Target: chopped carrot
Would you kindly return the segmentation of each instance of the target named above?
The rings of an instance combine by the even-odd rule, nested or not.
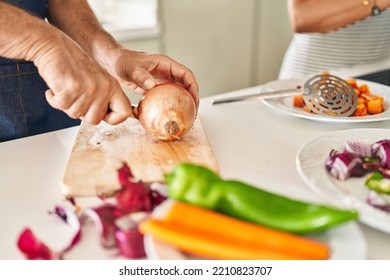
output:
[[[385,110],[384,101],[384,97],[375,95],[371,93],[369,86],[365,83],[358,85],[357,80],[355,79],[347,79],[346,82],[351,85],[355,92],[358,97],[358,103],[357,107],[355,111],[351,116],[353,117],[358,116],[365,116],[368,114],[376,114],[381,113]],[[294,107],[298,107],[303,108],[303,110],[310,113],[315,113],[306,105],[302,97],[298,96],[294,96],[293,105]],[[330,72],[326,71],[322,71],[322,75],[326,75]],[[368,105],[368,103],[378,99],[382,101],[376,101]],[[330,112],[324,112],[330,115],[337,115]]]
[[[345,81],[348,82],[354,89],[358,89],[357,81],[354,79],[349,79]]]
[[[363,103],[359,103],[361,104],[358,104],[356,108],[354,114],[353,112],[353,116],[366,116],[367,114],[367,108],[365,104]]]
[[[373,95],[372,95],[365,93],[366,94],[361,94],[361,97],[365,98],[367,101],[373,100],[377,98],[377,96]]]
[[[369,114],[377,114],[383,112],[384,109],[383,102],[381,99],[378,98],[373,100],[368,101],[368,104],[367,109]]]
[[[372,95],[368,95],[370,96],[370,100],[381,99],[383,103],[384,99],[382,96],[379,96],[374,94],[370,94]]]
[[[359,84],[358,88],[361,93],[367,93],[369,94],[370,92],[367,84],[365,83],[360,85]]]
[[[296,107],[304,107],[305,105],[304,98],[303,100],[303,95],[295,95],[293,101],[293,105]]]
[[[354,89],[355,92],[357,96],[360,96],[361,93],[359,89]]]
[[[289,233],[268,228],[247,222],[203,208],[183,203],[174,202],[165,217],[160,220],[149,220],[141,223],[140,228],[141,232],[148,233],[189,253],[196,255],[221,259],[327,259],[329,256],[329,249],[326,244],[296,235]]]
[[[365,104],[366,103],[366,99],[362,97],[359,97],[358,100],[358,104]]]

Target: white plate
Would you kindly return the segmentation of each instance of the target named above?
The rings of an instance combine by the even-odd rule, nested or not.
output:
[[[368,122],[381,121],[390,119],[390,87],[378,83],[357,79],[357,84],[360,85],[366,82],[372,94],[384,97],[385,105],[385,111],[379,114],[363,116],[361,117],[338,117],[319,115],[305,111],[301,108],[293,106],[293,97],[284,97],[262,100],[266,105],[272,108],[297,117],[318,121],[329,122],[349,123],[360,122]],[[263,86],[262,91],[271,91],[296,88],[299,85],[303,86],[305,79],[289,79],[287,80],[273,81]]]
[[[337,206],[346,208],[355,209],[359,212],[359,216],[360,221],[368,225],[385,232],[390,233],[390,214],[375,208],[365,202],[369,191],[364,184],[365,178],[350,178],[345,181],[339,181],[328,174],[325,166],[325,162],[331,149],[342,150],[346,142],[350,140],[355,140],[373,142],[384,139],[390,139],[390,129],[368,129],[351,129],[327,133],[311,140],[302,146],[299,150],[296,158],[297,168],[300,175],[309,187],[321,195],[331,203]]]
[[[327,243],[330,247],[332,252],[331,255],[331,259],[338,260],[361,260],[366,258],[366,241],[358,225],[354,222],[349,222],[340,226],[336,226],[324,232],[310,235],[308,237]],[[197,259],[194,257],[186,254],[165,243],[155,239],[152,235],[144,235],[144,245],[147,258],[154,260],[182,260]],[[171,205],[171,201],[166,201],[154,210],[153,216],[158,217],[164,215]]]

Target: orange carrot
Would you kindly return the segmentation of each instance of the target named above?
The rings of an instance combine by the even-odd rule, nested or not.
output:
[[[245,248],[254,248],[263,254],[269,254],[262,257],[269,259],[274,258],[279,254],[281,258],[290,259],[327,259],[329,256],[329,250],[328,246],[320,242],[316,241],[296,235],[272,229],[237,219],[206,209],[179,202],[174,202],[163,220],[166,224],[175,225],[179,228],[191,229],[191,231],[198,235],[207,236],[217,242],[224,240],[231,244]],[[223,254],[229,254],[226,250],[231,247],[227,247]]]
[[[366,116],[367,114],[367,108],[365,104],[363,103],[359,103],[356,108],[354,113],[353,116]]]
[[[354,79],[347,79],[346,82],[348,82],[354,89],[358,89],[357,81]]]
[[[211,259],[242,260],[283,260],[298,259],[294,255],[271,251],[253,246],[247,246],[233,242],[231,240],[218,237],[220,236],[211,235],[206,232],[202,232],[176,224],[161,220],[155,219],[147,219],[140,224],[139,229],[144,234],[151,234],[157,239],[167,243],[185,252],[195,256]]]
[[[383,105],[383,101],[380,99],[379,98],[372,100],[368,101],[367,109],[369,114],[377,114],[383,112],[384,108]]]
[[[303,100],[303,95],[295,95],[293,99],[293,106],[298,107],[304,107],[305,105],[304,98]]]
[[[362,93],[367,93],[369,94],[370,92],[367,84],[365,83],[360,85],[359,84],[358,88],[361,94]]]
[[[359,97],[358,100],[358,104],[365,104],[366,103],[366,99],[362,97]]]
[[[282,251],[295,254],[303,255],[308,258],[326,258],[329,253],[329,249],[325,244],[296,235],[289,233],[269,228],[241,220],[210,210],[179,202],[174,202],[164,219],[172,223],[176,223],[211,233],[217,235],[224,236],[229,239],[234,239],[241,242],[259,244],[273,250]],[[239,234],[231,229],[239,230]]]
[[[354,89],[355,92],[358,97],[359,97],[361,93],[359,89]]]

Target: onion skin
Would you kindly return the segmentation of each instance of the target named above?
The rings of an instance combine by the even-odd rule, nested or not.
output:
[[[161,140],[174,140],[179,139],[190,130],[197,116],[197,106],[194,99],[188,91],[181,87],[173,83],[164,83],[166,84],[161,84],[146,92],[139,102],[135,116],[140,122],[146,132]]]

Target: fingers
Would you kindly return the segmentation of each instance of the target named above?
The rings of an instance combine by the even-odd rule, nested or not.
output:
[[[199,88],[194,75],[188,68],[165,55],[157,54],[150,54],[139,52],[124,50],[118,61],[117,59],[116,72],[116,76],[121,82],[121,83],[134,92],[143,94],[146,91],[152,88],[157,84],[167,82],[173,82],[187,89],[194,99],[197,105],[199,102]]]
[[[189,69],[184,75],[183,78],[183,83],[185,88],[187,89],[194,99],[198,107],[199,103],[199,87],[197,82],[193,74]]]
[[[55,60],[50,60],[40,68],[40,72],[50,89],[45,93],[48,103],[53,107],[63,111],[72,118],[79,118],[93,124],[97,124],[103,120],[112,125],[122,122],[133,114],[130,101],[120,87],[118,81],[132,88],[134,92],[142,94],[156,86],[159,81],[171,81],[187,89],[199,106],[198,85],[192,72],[183,65],[164,55],[153,55],[127,51],[121,52],[120,59],[116,60],[115,69],[111,72],[117,79],[110,75],[96,64],[87,56],[79,54],[79,59],[84,61],[81,68],[65,59],[59,61]],[[61,83],[57,76],[62,76]],[[74,55],[69,56],[71,60]]]
[[[111,89],[114,93],[106,98],[102,93],[94,95],[82,95],[81,93],[77,99],[71,99],[66,95],[57,95],[50,89],[45,92],[48,103],[54,108],[62,110],[70,117],[76,119],[80,119],[94,125],[98,124],[103,120],[110,124],[115,125],[122,122],[132,115],[132,108],[129,100],[119,86]],[[86,98],[86,96],[95,96],[92,98]]]
[[[156,82],[152,74],[145,69],[137,67],[133,72],[131,76],[133,81],[137,86],[139,88],[142,90],[146,91],[152,89],[156,84]],[[140,92],[138,89],[138,93],[143,93],[141,92]]]
[[[85,52],[74,41],[67,39],[60,41],[66,46],[59,48],[55,48],[41,56],[37,64],[39,72],[49,88],[45,93],[46,99],[51,106],[64,112],[71,118],[80,119],[84,120],[92,124],[97,124],[105,118],[109,124],[117,124],[132,115],[131,103],[121,88],[118,81],[112,76],[101,65]],[[148,80],[153,79],[149,73],[142,73],[139,78],[143,80],[147,88],[155,84],[145,83]]]
[[[112,97],[109,103],[109,110],[105,112],[104,121],[112,125],[115,125],[120,123],[127,119],[129,117],[134,117],[133,114],[131,105],[129,100],[125,94],[121,91],[116,91],[112,96]]]
[[[155,73],[161,77],[164,77],[169,80],[173,82],[178,84],[188,90],[194,99],[197,105],[199,104],[199,89],[198,84],[194,75],[192,71],[183,65],[168,57],[163,55],[158,55],[160,56],[155,57],[161,60],[158,66],[159,67],[152,72]]]
[[[53,91],[51,89],[47,89],[49,90],[46,90],[45,95],[48,102],[52,107],[57,109],[64,110],[70,108],[72,104],[73,104],[75,99],[68,95],[61,99],[58,98],[58,95],[55,95]]]

